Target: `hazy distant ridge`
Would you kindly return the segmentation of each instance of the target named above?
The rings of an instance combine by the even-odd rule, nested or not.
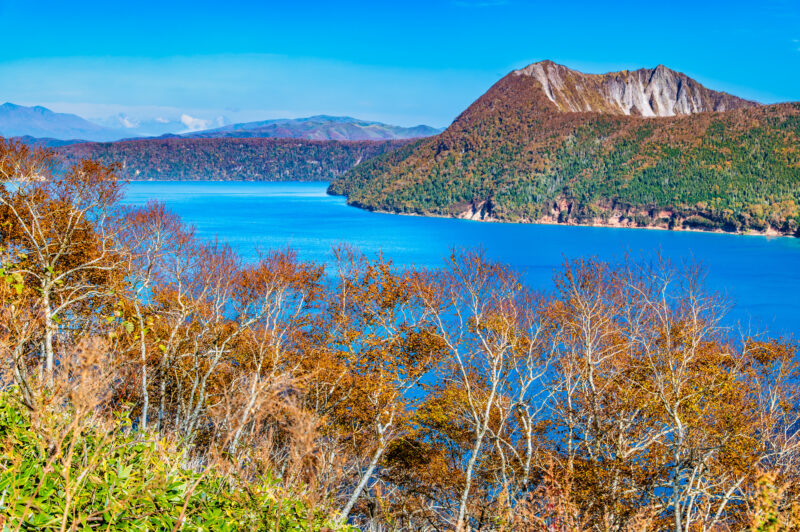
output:
[[[311,140],[385,140],[418,138],[436,135],[443,130],[424,125],[409,127],[396,126],[372,121],[365,121],[350,117],[341,117],[321,115],[295,119],[279,119],[235,124],[213,129],[180,135],[189,138],[215,138],[226,137],[249,138],[299,138]]]
[[[42,106],[29,107],[7,103],[0,106],[0,136],[17,139],[29,144],[54,147],[68,143],[92,141],[116,141],[134,138],[168,138],[173,137],[198,138],[291,138],[313,140],[390,140],[420,138],[438,134],[443,130],[424,125],[405,127],[347,117],[320,115],[305,118],[277,119],[234,124],[212,129],[188,132],[176,131],[155,137],[143,133],[142,128],[110,128],[92,122],[73,114],[54,112]],[[178,127],[181,122],[168,122],[174,127]]]
[[[26,136],[36,138],[44,138],[61,140],[78,139],[98,141],[107,141],[120,139],[131,135],[123,131],[107,128],[93,123],[73,114],[65,113],[57,113],[40,106],[29,107],[8,103],[0,105],[0,135],[8,138]]]

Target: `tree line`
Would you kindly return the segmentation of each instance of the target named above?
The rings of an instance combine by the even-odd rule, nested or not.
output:
[[[243,262],[226,243],[202,240],[160,203],[122,209],[116,168],[86,159],[65,167],[53,152],[4,142],[0,146],[0,235],[2,242],[0,341],[4,376],[0,402],[0,487],[3,525],[12,530],[210,530],[334,530],[356,526],[366,530],[787,530],[800,524],[800,363],[794,341],[733,334],[724,324],[725,302],[702,289],[701,272],[660,262],[612,265],[591,259],[571,261],[555,272],[551,291],[530,291],[518,273],[473,251],[453,253],[443,269],[400,268],[382,257],[368,258],[346,247],[336,249],[334,267],[302,262],[289,249],[263,253],[257,261]]]
[[[133,140],[107,143],[80,143],[57,148],[72,164],[88,157],[108,165],[119,163],[118,174],[124,178],[136,180],[181,180],[328,181],[345,172],[360,162],[397,148],[409,141],[401,140],[371,141],[326,141],[280,138],[167,138]]]

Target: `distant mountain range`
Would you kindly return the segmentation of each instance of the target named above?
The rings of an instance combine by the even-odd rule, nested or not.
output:
[[[403,127],[345,117],[318,115],[313,117],[294,119],[281,119],[235,124],[209,130],[184,134],[180,136],[191,138],[215,138],[226,137],[249,138],[299,138],[311,140],[378,140],[407,139],[434,136],[443,130],[423,125],[411,127]]]
[[[51,147],[72,143],[91,141],[113,141],[148,136],[143,133],[151,132],[167,137],[204,138],[292,138],[314,140],[341,140],[345,141],[409,139],[435,135],[442,130],[426,126],[403,127],[345,117],[327,116],[322,115],[295,119],[278,119],[229,125],[213,129],[186,133],[174,133],[185,127],[180,121],[156,120],[136,122],[123,115],[112,117],[106,121],[120,127],[108,127],[91,122],[73,114],[54,112],[42,106],[28,107],[7,103],[0,106],[0,137],[18,138],[24,142]]]
[[[800,103],[764,105],[706,88],[688,76],[665,67],[589,75],[545,60],[507,74],[469,107],[440,135],[418,141],[358,166],[332,183],[329,192],[348,196],[349,203],[369,209],[393,212],[442,215],[496,221],[563,223],[799,234],[800,221]]]
[[[74,114],[62,113],[57,113],[40,106],[29,107],[8,103],[0,105],[0,136],[9,138],[16,137],[43,138],[58,140],[70,140],[75,139],[105,141],[117,140],[126,136],[125,132],[104,127],[86,120]]]
[[[113,119],[124,125],[125,129],[113,129],[94,124],[75,115],[53,112],[43,107],[25,107],[8,103],[0,107],[0,135],[15,138],[27,144],[57,149],[69,160],[88,157],[107,163],[121,163],[120,173],[124,178],[144,180],[332,180],[359,163],[402,146],[409,139],[438,134],[440,130],[422,125],[408,128],[346,117],[323,116],[295,119],[280,119],[231,125],[209,130],[176,135],[168,134],[157,137],[131,139],[131,126],[157,128],[160,124],[132,123],[123,115]],[[170,123],[159,123],[165,128]]]

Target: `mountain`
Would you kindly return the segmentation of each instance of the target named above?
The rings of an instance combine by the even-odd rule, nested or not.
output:
[[[40,106],[29,107],[8,103],[0,105],[0,136],[9,138],[25,136],[61,140],[80,139],[100,141],[114,140],[128,136],[123,131],[107,128],[88,121],[74,114],[62,113],[57,113]]]
[[[603,74],[585,74],[549,61],[543,61],[513,72],[513,76],[533,78],[550,101],[555,104],[560,112],[593,112],[617,115],[635,115],[647,117],[662,117],[756,107],[758,103],[708,89],[687,76],[661,65],[653,69],[643,69]]]
[[[347,141],[411,139],[436,135],[443,130],[423,125],[403,127],[345,117],[321,115],[294,119],[277,119],[220,126],[226,122],[222,116],[214,120],[203,120],[184,114],[177,120],[158,117],[146,120],[134,118],[122,113],[106,118],[95,124],[74,114],[56,113],[42,106],[28,107],[7,103],[0,107],[0,136],[11,138],[30,144],[54,147],[62,145],[64,140],[73,143],[91,141],[112,141],[145,137],[171,138],[175,137],[194,138],[292,138],[314,140],[343,140]],[[207,126],[216,122],[219,127],[186,133],[179,132]]]
[[[685,75],[663,67],[598,75],[581,73],[546,60],[507,74],[469,107],[441,135],[417,141],[360,165],[331,183],[329,193],[346,195],[350,204],[373,210],[461,217],[484,220],[721,230],[734,232],[759,231],[795,235],[800,224],[800,103],[762,105],[706,88]]]
[[[313,141],[301,139],[225,138],[164,138],[160,139],[140,139],[109,143],[90,143],[74,144],[57,148],[68,162],[91,158],[106,163],[120,163],[120,176],[126,179],[147,180],[191,180],[330,181],[361,162],[395,149],[407,143],[402,140],[380,141]]]
[[[225,137],[248,138],[296,138],[312,140],[378,140],[407,139],[432,136],[442,131],[422,124],[412,127],[403,127],[345,117],[318,115],[312,117],[292,119],[277,119],[228,125],[223,127],[180,135],[189,138],[216,138]]]
[[[10,137],[29,145],[52,148],[62,153],[68,162],[87,157],[107,163],[121,163],[120,174],[127,179],[152,180],[276,180],[331,181],[361,162],[405,145],[410,138],[436,134],[440,131],[426,126],[407,128],[359,120],[348,117],[319,116],[297,119],[281,119],[230,125],[214,129],[179,135],[167,133],[158,138],[130,139],[134,132],[141,132],[148,128],[175,128],[175,123],[163,120],[148,122],[136,121],[125,115],[109,118],[122,129],[104,128],[73,115],[54,113],[42,107],[28,108],[7,104],[1,107],[20,124],[8,128]],[[115,142],[87,142],[75,138],[80,138],[127,139]],[[13,124],[11,117],[4,122],[0,113],[0,123]]]

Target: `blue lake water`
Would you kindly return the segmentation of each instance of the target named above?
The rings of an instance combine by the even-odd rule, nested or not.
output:
[[[525,274],[528,284],[534,288],[550,288],[553,272],[565,259],[592,256],[613,262],[623,260],[625,256],[653,258],[660,253],[674,261],[699,263],[706,272],[706,287],[723,294],[735,304],[728,320],[758,331],[768,329],[771,335],[800,333],[800,239],[791,238],[548,225],[506,224],[373,213],[347,206],[344,198],[327,196],[325,183],[185,182],[135,182],[128,185],[124,202],[141,205],[149,200],[161,200],[186,222],[195,226],[199,237],[226,240],[246,258],[254,258],[259,250],[292,247],[303,260],[330,263],[332,246],[348,243],[368,254],[382,253],[397,264],[435,267],[442,264],[452,248],[481,247],[489,258],[509,264]]]

